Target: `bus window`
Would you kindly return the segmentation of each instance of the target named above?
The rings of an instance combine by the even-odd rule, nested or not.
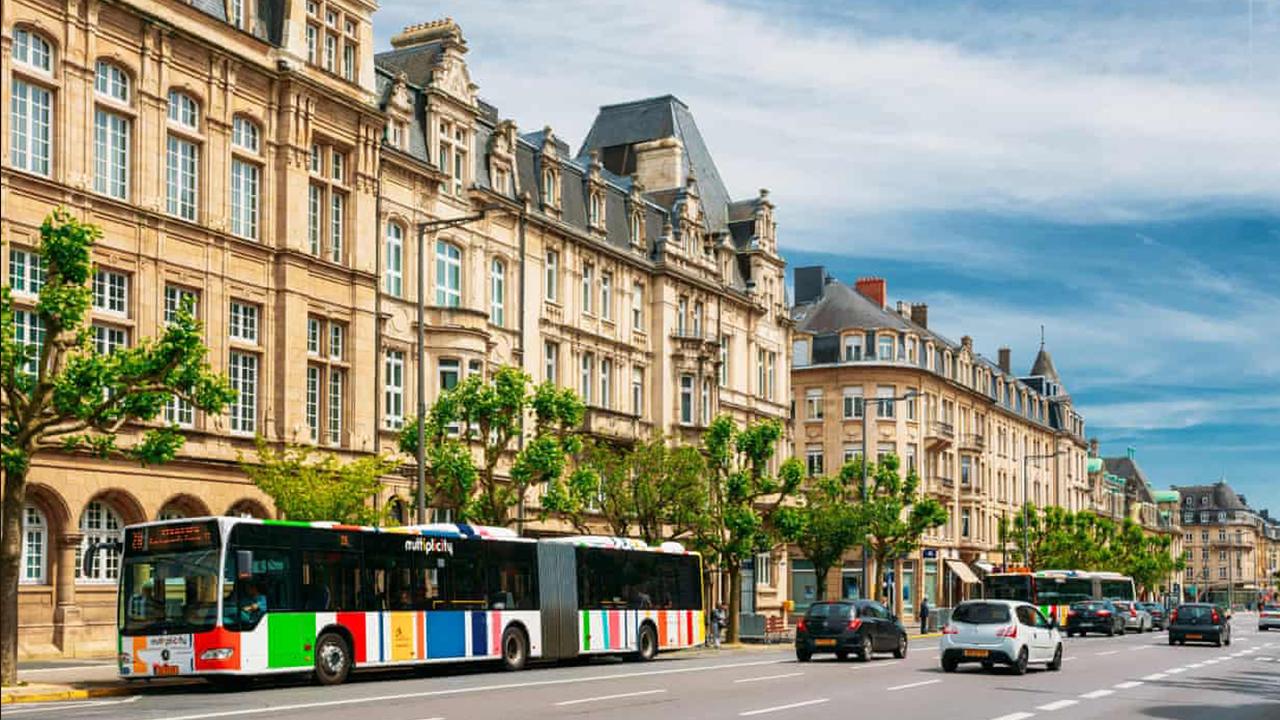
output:
[[[1068,605],[1075,602],[1092,599],[1092,580],[1088,578],[1074,577],[1070,578],[1041,578],[1036,581],[1036,596],[1032,604],[1041,605]]]
[[[1122,579],[1106,579],[1100,580],[1101,599],[1108,599],[1133,600],[1135,596],[1132,578],[1124,578]]]
[[[627,603],[624,595],[625,551],[601,548],[581,547],[576,551],[579,588],[579,599],[581,607],[585,609],[616,609],[625,607]]]
[[[360,554],[352,552],[326,551],[303,551],[302,556],[302,594],[304,609],[310,611],[336,611],[363,610],[358,600],[361,596]]]
[[[538,609],[536,579],[536,545],[531,543],[490,542],[486,546],[488,561],[486,579],[486,586],[489,608],[501,610],[529,610]]]
[[[1018,574],[1014,575],[989,575],[984,581],[985,597],[989,599],[1013,600],[1027,602],[1032,602],[1032,579],[1030,575]]]
[[[234,630],[249,630],[256,626],[267,611],[289,611],[299,609],[294,590],[293,563],[293,551],[274,548],[247,548],[234,545],[226,560],[226,572],[223,585],[223,624]],[[252,553],[252,567],[242,569],[237,567],[237,550],[247,550]]]
[[[457,540],[453,542],[454,553],[445,561],[449,571],[450,591],[446,597],[449,606],[455,609],[482,609],[487,607],[484,574],[484,553],[486,541],[480,540]]]

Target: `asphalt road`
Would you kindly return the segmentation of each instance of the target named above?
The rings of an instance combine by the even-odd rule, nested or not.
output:
[[[801,665],[788,648],[668,654],[649,664],[597,661],[507,673],[487,668],[433,668],[420,673],[367,673],[340,687],[324,688],[304,683],[255,685],[240,691],[219,692],[203,687],[148,691],[138,696],[36,706],[9,706],[3,713],[6,720],[69,720],[76,718],[147,720],[281,719],[298,720],[503,720],[547,718],[607,718],[611,720],[697,718],[785,720],[858,717],[965,720],[1083,720],[1093,718],[1162,718],[1170,720],[1280,719],[1280,633],[1258,633],[1254,616],[1241,613],[1235,618],[1233,645],[1222,648],[1207,646],[1168,647],[1164,633],[1068,639],[1062,672],[1035,669],[1020,678],[1003,671],[984,673],[972,665],[947,675],[938,666],[937,640],[913,641],[907,659],[897,662],[887,656],[865,663],[821,659]]]

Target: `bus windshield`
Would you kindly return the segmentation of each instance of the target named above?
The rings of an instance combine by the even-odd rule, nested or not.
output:
[[[986,598],[991,599],[1013,600],[1027,602],[1032,602],[1032,579],[1030,575],[1021,574],[1007,575],[988,575],[985,581]]]
[[[1069,604],[1080,601],[1092,599],[1092,580],[1088,578],[1072,577],[1074,578],[1039,578],[1036,583],[1036,598],[1033,604],[1042,605],[1052,605]]]
[[[1135,595],[1132,579],[1128,578],[1122,578],[1124,579],[1100,580],[1101,594],[1103,598],[1110,599],[1133,600]]]
[[[216,523],[153,525],[127,531],[125,550],[121,571],[120,606],[120,631],[122,635],[152,635],[199,632],[213,629],[216,619],[219,549]]]

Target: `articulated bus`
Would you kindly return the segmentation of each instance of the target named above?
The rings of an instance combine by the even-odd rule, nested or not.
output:
[[[224,681],[233,676],[309,671],[323,684],[343,683],[352,669],[443,662],[492,660],[518,670],[530,659],[556,660],[588,654],[616,654],[649,661],[658,651],[698,646],[705,638],[701,558],[672,542],[655,549],[633,540],[593,536],[532,540],[505,529],[449,524],[386,528],[220,517],[155,522],[125,527],[123,546],[93,546],[83,561],[90,568],[98,551],[121,552],[118,621],[120,674],[127,679],[191,674]]]
[[[1020,571],[988,574],[983,580],[984,597],[994,599],[1020,600],[1035,605],[1049,617],[1057,619],[1060,624],[1065,623],[1070,604],[1081,601],[1107,599],[1134,600],[1136,595],[1132,578],[1117,573],[1068,570],[1043,570],[1034,572]]]

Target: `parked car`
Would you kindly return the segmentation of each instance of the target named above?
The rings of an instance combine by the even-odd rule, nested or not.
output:
[[[1090,632],[1098,632],[1111,636],[1124,633],[1124,619],[1111,601],[1103,600],[1077,602],[1071,605],[1067,614],[1066,633],[1069,638],[1078,634],[1083,636]]]
[[[907,652],[908,642],[907,631],[897,618],[879,603],[867,600],[815,602],[797,623],[795,635],[796,658],[801,662],[808,662],[816,653],[832,653],[841,661],[853,654],[859,661],[867,661],[874,652],[890,652],[897,658],[904,658]]]
[[[1124,619],[1124,631],[1127,632],[1131,630],[1141,633],[1151,630],[1152,621],[1151,617],[1147,611],[1141,607],[1140,603],[1129,601],[1114,601],[1113,604]]]
[[[1023,674],[1030,663],[1044,663],[1048,670],[1057,671],[1062,667],[1063,642],[1056,623],[1030,604],[1018,601],[998,600],[963,601],[955,608],[940,640],[942,670],[953,673],[961,663],[981,663],[983,669],[991,669],[998,664],[1009,666],[1017,674]]]
[[[1265,604],[1259,612],[1259,631],[1267,631],[1272,628],[1280,628],[1280,604]]]
[[[1221,607],[1208,603],[1183,603],[1171,612],[1169,619],[1168,640],[1170,645],[1182,645],[1188,642],[1211,642],[1217,646],[1230,645],[1231,639],[1231,628],[1229,615]]]
[[[1147,611],[1151,618],[1151,629],[1156,630],[1165,630],[1167,625],[1165,608],[1161,605],[1157,603],[1140,603],[1141,607]]]

